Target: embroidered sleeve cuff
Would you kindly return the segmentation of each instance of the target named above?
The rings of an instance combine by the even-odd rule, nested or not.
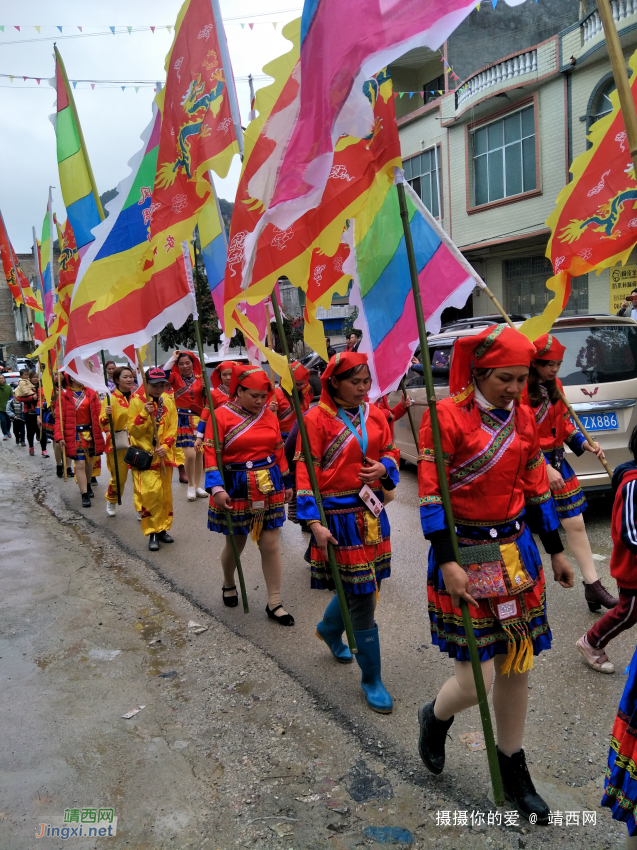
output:
[[[399,472],[396,466],[394,459],[385,457],[387,458],[381,458],[381,462],[387,471],[387,477],[382,479],[382,484],[385,490],[391,490],[395,488],[399,481]]]
[[[200,419],[198,423],[196,428],[197,434],[203,438],[204,434],[205,434],[206,424],[206,420],[202,419]]]
[[[215,487],[219,487],[223,488],[223,483],[219,471],[215,469],[216,470],[206,470],[205,481],[205,490],[213,489]]]
[[[430,497],[424,497],[420,499],[420,511],[421,523],[424,535],[427,536],[433,532],[439,531],[447,528],[443,507],[439,497],[434,496]]]
[[[313,520],[320,520],[320,517],[317,505],[313,495],[311,491],[297,491],[297,517],[306,521]]]
[[[566,441],[570,449],[578,456],[584,455],[584,445],[587,441],[579,431],[575,431],[566,437]]]

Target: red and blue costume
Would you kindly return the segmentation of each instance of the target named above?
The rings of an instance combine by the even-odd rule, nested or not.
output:
[[[546,591],[541,560],[531,529],[550,541],[554,554],[563,549],[556,534],[559,524],[549,487],[544,459],[531,411],[518,400],[507,409],[494,409],[472,383],[472,367],[489,369],[507,365],[529,365],[535,349],[524,336],[502,324],[456,342],[450,377],[451,396],[437,403],[444,459],[458,538],[461,548],[492,541],[499,544],[501,562],[482,566],[492,569],[493,593],[478,600],[479,608],[469,608],[481,662],[498,654],[507,654],[506,668],[521,672],[532,667],[532,656],[551,646],[551,634],[546,616]],[[424,413],[420,431],[419,476],[420,513],[423,532],[432,544],[429,552],[428,583],[429,612],[433,643],[457,661],[470,660],[462,615],[445,588],[440,564],[455,561],[440,493],[429,412]],[[487,583],[491,575],[487,568],[482,577]]]
[[[280,386],[275,389],[275,397],[278,407],[277,417],[278,416],[282,437],[284,441],[290,433],[296,421],[296,415],[291,397]],[[304,414],[309,410],[314,394],[309,381],[310,372],[298,362],[295,361],[289,365],[292,378],[297,384],[302,412]]]
[[[177,447],[182,449],[194,447],[197,425],[204,409],[207,405],[201,365],[199,358],[193,353],[189,351],[184,351],[179,354],[186,354],[191,358],[193,365],[193,372],[190,378],[186,378],[181,375],[178,365],[178,360],[167,364],[170,368],[166,370],[166,376],[171,386],[178,416]]]
[[[225,487],[217,464],[211,420],[207,421],[204,440],[206,489],[213,492],[223,487],[233,501],[230,510],[235,535],[247,535],[252,532],[257,539],[261,531],[281,527],[285,519],[284,499],[286,490],[292,487],[279,426],[276,415],[265,406],[259,413],[253,414],[242,408],[235,398],[238,386],[273,393],[273,388],[267,375],[260,368],[235,363],[230,390],[232,400],[215,411],[221,449]],[[208,529],[228,535],[225,511],[217,507],[211,496],[209,510]]]

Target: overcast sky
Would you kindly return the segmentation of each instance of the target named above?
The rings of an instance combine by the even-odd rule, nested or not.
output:
[[[55,92],[47,82],[54,74],[53,41],[57,41],[70,80],[163,81],[165,57],[173,38],[165,27],[175,22],[182,0],[110,0],[109,4],[90,0],[0,0],[0,65],[0,74],[15,75],[13,82],[0,75],[0,205],[14,248],[22,254],[31,250],[33,225],[39,236],[46,208],[49,184],[53,186],[54,209],[60,221],[66,218],[59,185],[54,128],[48,119],[55,107]],[[129,171],[127,163],[140,147],[140,135],[150,119],[154,88],[142,84],[137,93],[131,81],[123,92],[117,82],[110,86],[78,82],[74,95],[99,192],[114,188]],[[261,77],[256,87],[268,84],[262,73],[263,65],[289,50],[290,43],[279,34],[283,24],[301,15],[302,0],[220,0],[234,70],[243,125],[247,123],[249,104],[248,74]],[[219,196],[233,201],[240,170],[237,156],[227,179],[217,183]],[[111,35],[109,26],[134,27],[131,33]],[[135,32],[136,27],[158,26],[153,35],[149,30]],[[23,81],[22,76],[42,78],[39,86],[35,80]]]

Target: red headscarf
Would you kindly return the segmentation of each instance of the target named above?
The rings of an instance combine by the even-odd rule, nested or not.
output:
[[[213,388],[216,389],[222,384],[221,373],[227,370],[232,370],[236,364],[235,361],[223,361],[216,366],[212,372],[211,381]]]
[[[274,387],[267,374],[259,367],[246,364],[235,364],[232,366],[233,372],[229,390],[229,394],[231,399],[235,397],[237,390],[239,386],[246,388],[268,393],[267,401],[269,401],[274,392]]]
[[[193,365],[193,376],[200,379],[202,376],[202,372],[201,363],[197,355],[190,351],[184,350],[180,350],[171,368],[171,383],[174,389],[180,389],[184,383],[179,368],[178,363],[181,355],[187,355],[191,358]]]
[[[552,334],[548,333],[543,335],[534,341],[536,351],[535,358],[543,360],[562,360],[565,350],[565,346],[560,343]]]
[[[319,405],[324,409],[326,408],[335,413],[336,406],[332,397],[329,392],[329,380],[331,376],[337,376],[355,367],[363,364],[367,365],[368,359],[366,354],[352,351],[344,351],[336,354],[331,358],[326,368],[321,377],[322,391]]]
[[[531,360],[536,356],[535,347],[523,334],[507,325],[499,324],[490,326],[476,335],[458,339],[454,346],[450,376],[450,392],[458,403],[464,403],[473,395],[472,368],[500,368],[510,366],[530,366]]]
[[[296,382],[307,382],[310,377],[310,373],[297,359],[290,364],[290,370],[292,374],[293,380]]]

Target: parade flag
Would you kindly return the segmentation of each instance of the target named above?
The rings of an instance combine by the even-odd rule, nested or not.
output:
[[[411,280],[397,190],[395,185],[387,195],[384,204],[375,215],[368,209],[358,216],[346,234],[352,251],[343,269],[350,273],[354,281],[349,303],[358,308],[357,326],[364,332],[358,351],[367,354],[372,380],[370,398],[374,400],[396,388],[408,369],[419,339]],[[423,311],[428,333],[439,333],[442,311],[448,307],[463,307],[475,286],[484,286],[482,281],[409,185],[405,184],[406,197],[420,286]]]
[[[63,227],[58,223],[54,214],[54,222],[56,226],[60,251],[59,262],[59,274],[57,292],[57,301],[54,309],[58,318],[58,328],[65,337],[71,305],[71,298],[77,277],[80,263],[79,256],[71,223],[68,218]]]
[[[21,304],[34,310],[41,310],[40,306],[35,297],[29,282],[20,265],[8,235],[1,211],[0,212],[0,253],[5,279],[17,306]]]
[[[92,231],[104,218],[104,214],[92,171],[81,128],[72,92],[59,50],[55,45],[56,72],[55,83],[57,94],[57,111],[53,118],[56,133],[58,166],[61,190],[68,217],[71,223],[81,258],[94,238]]]
[[[41,242],[38,248],[39,270],[43,296],[46,325],[51,326],[54,315],[53,310],[55,300],[55,286],[53,274],[53,252],[52,229],[52,191],[50,186],[46,213],[43,221]]]
[[[346,295],[352,278],[344,269],[344,265],[350,254],[350,245],[346,242],[341,242],[334,256],[327,256],[317,249],[313,254],[308,279],[304,312],[304,340],[306,344],[326,358],[327,353],[325,341],[325,333],[322,321],[317,318],[317,311],[319,307],[326,309],[330,307],[334,294]]]
[[[182,261],[173,279],[164,279],[161,286],[139,286],[139,267],[147,251],[150,221],[152,214],[152,188],[156,170],[161,119],[158,109],[154,106],[151,121],[142,135],[142,147],[129,163],[130,173],[117,187],[117,195],[108,205],[109,216],[95,229],[95,240],[89,247],[81,262],[70,301],[65,362],[73,373],[73,361],[79,370],[76,376],[82,381],[87,378],[95,383],[82,361],[104,348],[113,353],[121,353],[130,345],[139,348],[170,321],[178,328],[192,311],[192,296]],[[70,276],[72,270],[71,254],[67,261]]]
[[[301,23],[301,31],[299,89],[289,112],[291,117],[272,157],[272,173],[266,197],[261,197],[266,210],[255,231],[246,237],[246,262],[244,272],[247,283],[250,279],[251,263],[261,232],[270,223],[285,231],[302,215],[320,202],[332,169],[337,142],[345,134],[359,139],[368,136],[374,125],[373,109],[362,91],[364,82],[395,59],[416,48],[426,47],[436,51],[476,5],[479,0],[423,0],[408,2],[393,0],[305,0]],[[506,0],[512,6],[523,0]]]
[[[573,178],[558,195],[555,209],[546,222],[552,231],[546,254],[552,261],[554,273],[565,272],[572,276],[578,276],[594,270],[598,272],[619,262],[625,263],[637,240],[637,218],[635,211],[637,200],[637,184],[617,94],[614,90],[610,96],[613,109],[609,114],[594,123],[588,136],[591,147],[575,159],[571,167]],[[632,55],[629,63],[632,73],[630,82],[633,98],[637,103],[637,52]]]
[[[223,322],[224,300],[224,280],[227,258],[227,236],[224,223],[219,210],[217,200],[213,190],[209,195],[201,211],[198,224],[202,256],[204,263],[209,287],[219,322]]]

